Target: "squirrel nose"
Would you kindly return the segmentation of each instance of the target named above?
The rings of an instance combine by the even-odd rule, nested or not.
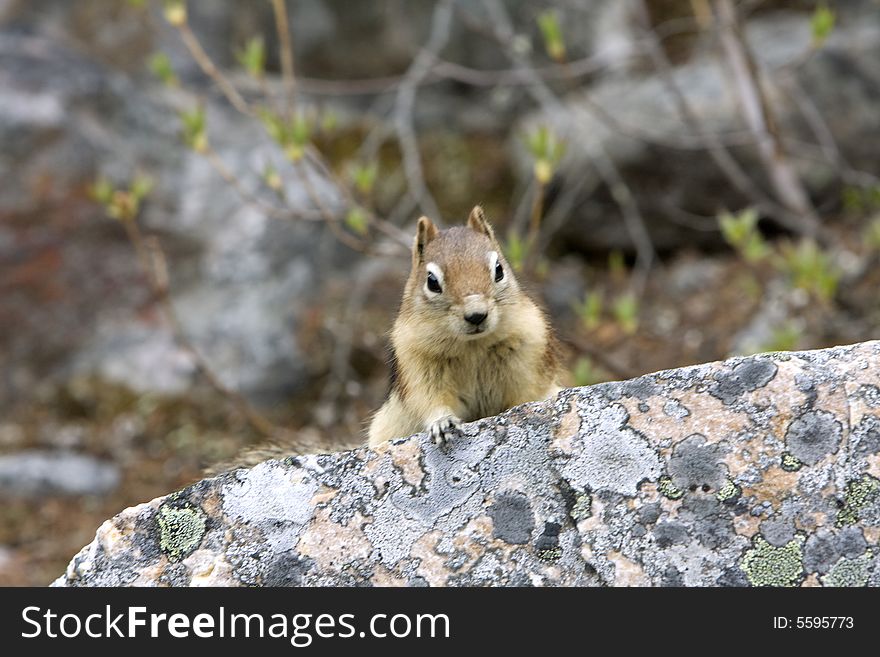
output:
[[[467,322],[475,326],[477,326],[483,322],[487,316],[487,312],[475,312],[473,313],[467,314],[463,317]]]

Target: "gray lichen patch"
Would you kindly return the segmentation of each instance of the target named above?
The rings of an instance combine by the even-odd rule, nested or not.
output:
[[[577,489],[607,490],[629,496],[637,495],[639,484],[646,480],[655,480],[660,476],[661,466],[658,455],[642,434],[627,425],[629,417],[624,407],[617,403],[588,413],[583,422],[581,437],[576,454],[564,462],[561,468],[563,474]]]
[[[710,394],[721,400],[726,405],[732,405],[746,393],[767,385],[776,375],[778,367],[773,361],[765,358],[747,358],[736,364],[729,370],[722,371],[715,375],[715,382],[709,389]]]
[[[505,491],[498,495],[488,511],[493,523],[493,537],[498,538],[510,544],[528,544],[535,526],[534,515],[528,498],[525,494],[514,491]]]
[[[707,444],[706,437],[695,433],[676,445],[668,464],[668,472],[672,479],[673,484],[679,489],[708,486],[716,491],[726,481],[728,469],[723,460],[726,451],[718,444]]]
[[[205,534],[206,528],[206,516],[200,508],[187,502],[172,501],[161,506],[156,516],[159,532],[159,547],[172,563],[181,561],[199,546]]]
[[[833,414],[828,412],[811,410],[804,413],[791,422],[786,432],[785,442],[791,455],[807,465],[814,465],[827,455],[838,451],[843,431],[842,425]]]

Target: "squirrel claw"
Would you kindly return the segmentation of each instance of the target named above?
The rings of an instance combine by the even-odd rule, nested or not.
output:
[[[448,415],[442,417],[430,424],[428,431],[435,445],[439,446],[443,444],[448,440],[449,434],[458,431],[461,425],[461,420],[453,415]]]

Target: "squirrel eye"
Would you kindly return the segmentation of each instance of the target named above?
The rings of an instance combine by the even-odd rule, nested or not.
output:
[[[434,293],[440,294],[442,291],[440,284],[437,278],[433,272],[428,272],[427,277],[427,286],[428,290]]]
[[[497,282],[503,279],[504,273],[502,266],[500,262],[496,262],[495,269],[495,281]]]

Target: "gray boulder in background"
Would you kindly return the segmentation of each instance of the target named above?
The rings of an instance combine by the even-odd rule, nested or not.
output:
[[[810,352],[770,354],[660,372],[627,381],[562,391],[555,400],[525,405],[469,425],[445,447],[435,447],[425,434],[390,442],[374,450],[365,448],[333,454],[297,456],[236,470],[127,510],[102,524],[94,541],[73,558],[56,586],[179,585],[376,585],[841,586],[880,586],[880,342],[870,342]]]
[[[273,401],[304,383],[308,363],[295,338],[299,317],[321,293],[323,283],[315,271],[342,270],[356,262],[319,221],[269,217],[263,207],[247,202],[200,156],[186,150],[179,137],[179,110],[195,108],[199,98],[180,92],[166,92],[155,86],[144,87],[42,37],[0,32],[0,176],[0,214],[13,217],[0,232],[0,257],[25,266],[29,258],[49,249],[72,278],[53,315],[52,305],[34,307],[25,291],[21,320],[35,322],[35,331],[16,331],[6,338],[11,363],[18,369],[35,368],[48,349],[55,359],[43,367],[84,375],[95,374],[138,391],[181,392],[193,381],[194,365],[174,342],[166,322],[144,288],[133,251],[120,228],[85,198],[87,186],[101,174],[123,187],[140,171],[156,182],[141,217],[147,230],[157,233],[169,258],[174,304],[186,333],[226,383],[260,401]],[[317,214],[305,188],[255,119],[237,114],[218,101],[207,100],[208,130],[213,149],[249,193],[313,220]],[[326,208],[340,213],[341,203],[331,183],[310,170],[311,183]],[[267,196],[260,178],[271,163],[285,179],[285,202]],[[46,369],[15,378],[24,383],[46,375]],[[66,303],[82,317],[74,322],[61,311]]]
[[[593,84],[564,98],[561,107],[537,110],[520,125],[523,132],[546,124],[567,142],[566,153],[555,182],[557,200],[572,194],[560,237],[568,246],[585,251],[632,248],[632,241],[609,190],[596,169],[595,160],[604,153],[622,173],[634,195],[656,249],[665,250],[686,245],[722,245],[714,216],[722,209],[738,210],[751,202],[734,188],[681,117],[673,96],[660,74],[634,74],[601,78]],[[828,126],[845,160],[855,169],[880,174],[875,155],[879,144],[865,135],[880,135],[880,116],[874,109],[880,88],[880,16],[873,5],[857,2],[838,7],[838,24],[822,48],[800,62],[811,47],[809,15],[787,12],[764,14],[747,22],[746,35],[756,58],[771,82],[765,89],[802,180],[818,204],[837,204],[841,188],[838,167],[822,159],[817,138],[808,122],[804,104],[791,93],[793,79]],[[707,131],[733,138],[728,147],[759,189],[772,193],[753,146],[737,145],[748,132],[727,64],[713,54],[697,50],[697,56],[670,71],[692,111]],[[522,177],[532,176],[531,161],[518,136],[511,144]]]

